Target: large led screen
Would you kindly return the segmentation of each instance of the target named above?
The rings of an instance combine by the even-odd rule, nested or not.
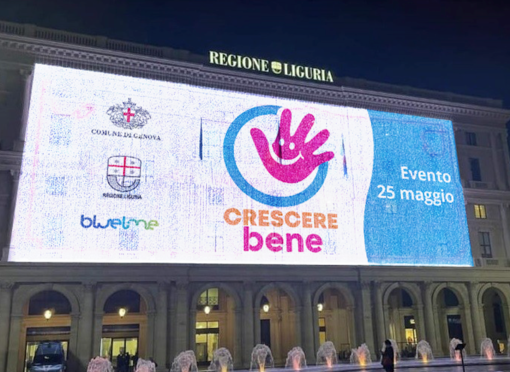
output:
[[[34,74],[25,146],[9,255],[9,261],[240,264],[369,265],[446,265],[471,266],[472,262],[463,195],[457,162],[452,125],[450,121],[330,105],[43,65],[37,65]]]

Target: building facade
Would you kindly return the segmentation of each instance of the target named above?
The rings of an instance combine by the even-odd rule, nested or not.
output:
[[[314,363],[320,345],[326,340],[334,343],[341,359],[347,359],[351,349],[365,343],[375,356],[386,338],[396,339],[403,356],[414,356],[417,341],[427,340],[436,356],[448,355],[450,338],[458,338],[466,342],[468,354],[478,354],[482,339],[491,338],[498,352],[506,354],[510,328],[510,225],[510,163],[506,127],[510,114],[499,101],[405,88],[348,79],[337,80],[335,84],[305,81],[211,66],[205,58],[183,51],[147,46],[23,25],[0,22],[0,204],[0,241],[4,248],[0,270],[0,372],[25,372],[38,343],[44,340],[58,340],[64,342],[71,371],[84,371],[89,360],[96,355],[111,357],[114,363],[121,349],[142,358],[154,357],[161,371],[168,368],[176,355],[183,350],[194,350],[200,363],[208,364],[216,347],[226,347],[231,352],[237,368],[249,366],[253,347],[261,342],[270,345],[276,365],[284,365],[289,350],[296,346],[302,346],[310,365]],[[344,266],[233,265],[220,264],[64,263],[8,262],[12,230],[28,116],[33,70],[37,63],[180,83],[320,103],[449,120],[453,122],[460,175],[463,188],[474,267]]]

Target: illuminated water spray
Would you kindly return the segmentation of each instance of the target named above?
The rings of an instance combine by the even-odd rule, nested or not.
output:
[[[253,349],[251,358],[250,371],[255,370],[259,370],[259,372],[264,372],[266,368],[270,368],[274,367],[274,360],[270,348],[267,346],[262,344],[258,344]]]
[[[233,372],[233,359],[228,349],[224,348],[219,348],[214,352],[212,360],[210,365],[208,369],[209,372]]]
[[[180,353],[174,360],[171,367],[171,372],[198,372],[197,361],[194,352],[189,350]]]
[[[365,343],[358,347],[359,348],[353,349],[351,350],[350,363],[353,364],[357,364],[361,366],[365,366],[370,363],[372,362],[370,352],[368,347]]]
[[[301,347],[294,347],[293,349],[288,352],[288,354],[286,362],[286,368],[291,368],[296,371],[298,371],[302,369],[307,367],[305,356],[304,352]]]
[[[433,356],[432,351],[430,345],[427,341],[423,340],[422,340],[417,344],[416,351],[416,359],[421,359],[423,363],[428,363],[428,361],[432,360]]]
[[[334,344],[330,341],[328,341],[323,344],[320,347],[317,354],[316,364],[321,365],[325,364],[328,368],[332,368],[333,365],[337,364],[338,360],[337,359],[337,353]]]
[[[481,343],[481,350],[480,355],[481,353],[482,358],[487,358],[485,359],[491,360],[493,359],[495,355],[495,351],[492,340],[489,338],[485,338]]]

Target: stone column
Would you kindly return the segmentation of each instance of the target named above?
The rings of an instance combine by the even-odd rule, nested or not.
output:
[[[79,348],[77,349],[79,362],[81,366],[86,368],[91,358],[93,357],[92,348],[93,325],[94,319],[93,309],[94,303],[94,293],[95,283],[84,283],[82,287],[80,306],[81,314],[79,322],[79,329],[78,340]]]
[[[473,320],[471,314],[470,304],[469,301],[465,305],[461,306],[461,314],[463,313],[465,321],[462,322],[463,328],[464,336],[468,340],[463,340],[467,345],[468,353],[472,355],[478,353],[475,339],[473,331]],[[461,317],[462,320],[462,314]]]
[[[472,320],[472,326],[474,334],[475,345],[480,345],[482,341],[485,337],[485,327],[482,328],[483,314],[480,313],[480,308],[481,304],[478,303],[478,295],[480,290],[481,284],[476,282],[472,282],[468,284],[468,291],[470,295],[470,300]],[[466,325],[469,327],[469,324]]]
[[[294,311],[295,327],[295,331],[296,343],[299,345],[303,345],[304,341],[303,337],[302,336],[302,322],[301,324],[303,310],[301,306],[296,306]],[[282,322],[283,318],[281,308],[279,311],[279,322],[281,328],[282,326]],[[285,353],[288,352],[289,351],[285,351]],[[286,354],[285,354],[285,358],[286,358]]]
[[[242,315],[242,309],[235,307],[233,310],[235,316],[234,329],[234,333],[235,341],[232,355],[234,359],[234,369],[238,370],[243,368],[243,354],[242,350],[243,340],[242,330],[243,326]]]
[[[96,312],[94,315],[94,320],[92,345],[92,356],[94,357],[100,355],[101,341],[102,337],[103,321],[103,317],[104,313],[102,311],[100,312]]]
[[[147,335],[146,352],[146,356],[151,356],[154,358],[154,348],[155,326],[155,319],[156,315],[155,311],[147,311],[146,315],[147,317]],[[155,361],[159,364],[157,365],[163,364],[162,361]]]
[[[13,224],[14,220],[14,216],[16,204],[16,199],[18,191],[20,175],[20,172],[16,170],[11,170],[12,182],[11,192],[10,197],[10,207],[8,220],[8,224],[6,234],[6,245],[3,249],[2,254],[1,261],[8,261],[9,250],[11,242]]]
[[[416,307],[415,306],[418,318],[416,321],[417,331],[417,339],[418,337],[417,343],[421,340],[426,340],[425,322],[424,315],[424,307],[422,304],[417,304]]]
[[[195,351],[196,345],[196,324],[197,312],[196,308],[189,310],[189,349]]]
[[[14,372],[18,371],[18,354],[20,345],[21,321],[23,317],[23,314],[12,314],[10,320],[9,344],[8,349],[7,361],[7,365],[6,372]]]
[[[158,360],[158,372],[165,370],[166,366],[167,342],[167,327],[168,305],[168,283],[164,282],[158,282],[158,293],[156,307],[156,324],[154,336],[154,357],[157,362]]]
[[[505,131],[498,133],[501,137],[503,144],[503,151],[504,155],[503,157],[505,174],[506,176],[506,182],[510,187],[510,174],[508,170],[510,169],[510,153],[507,145],[506,144],[507,135],[506,131]]]
[[[254,317],[253,294],[253,283],[247,281],[244,285],[243,312],[243,339],[242,343],[243,347],[243,365],[246,369],[250,367],[251,355],[252,350],[255,345],[254,334]]]
[[[503,237],[506,256],[506,258],[510,258],[510,230],[508,227],[510,226],[509,222],[508,213],[509,204],[507,203],[501,203],[500,205],[501,219],[502,223]]]
[[[375,347],[374,338],[372,308],[371,297],[371,293],[370,282],[366,281],[360,282],[361,288],[361,296],[362,304],[364,339],[364,343],[366,343],[373,357],[375,356]]]
[[[31,93],[32,85],[32,70],[28,69],[20,69],[19,72],[21,76],[24,87],[22,94],[22,106],[20,132],[18,138],[14,143],[13,150],[17,152],[23,152],[26,134]]]
[[[425,329],[425,338],[429,343],[431,347],[434,354],[439,355],[441,354],[440,346],[437,342],[436,334],[435,329],[435,324],[436,320],[434,316],[434,309],[432,301],[433,283],[431,282],[424,282],[421,289],[423,299],[424,307]]]
[[[386,330],[386,326],[384,312],[383,297],[382,284],[379,280],[374,283],[375,290],[374,297],[376,317],[377,329],[377,347],[382,347],[385,340],[389,337]]]
[[[8,353],[9,337],[10,321],[13,283],[9,282],[0,282],[0,350],[0,372],[6,372],[6,365]]]
[[[500,167],[498,154],[497,149],[497,145],[496,134],[493,132],[490,133],[490,138],[492,154],[493,166],[496,182],[496,186],[498,190],[506,190],[506,183],[504,179],[502,173],[503,169],[504,168]],[[505,174],[507,171],[505,168]]]
[[[176,355],[180,354],[179,353],[188,349],[189,325],[188,326],[189,316],[188,289],[188,282],[181,281],[176,283],[176,289],[177,293],[176,298],[176,318],[175,333]]]
[[[68,369],[74,371],[86,371],[86,367],[84,368],[80,365],[79,354],[80,346],[78,341],[79,331],[80,313],[70,313],[71,318],[70,335],[68,354],[68,359],[67,361],[68,365]]]
[[[261,334],[260,321],[261,323],[260,316],[260,310],[259,306],[255,305],[253,309],[254,329],[254,346],[261,343]]]
[[[311,363],[315,363],[315,350],[314,343],[313,320],[313,313],[310,283],[304,283],[303,294],[303,308],[301,320],[302,328],[302,340],[303,350],[305,354],[307,360]]]
[[[22,107],[20,128],[20,132],[17,140],[14,141],[13,150],[17,152],[23,152],[28,117],[32,80],[32,71],[29,69],[20,69],[19,72],[22,78],[22,82],[24,86],[21,99],[22,101]],[[11,173],[13,177],[12,188],[10,197],[10,211],[8,219],[7,233],[6,238],[5,245],[0,256],[1,261],[7,261],[11,242],[12,230],[13,225],[16,200],[18,190],[19,176],[20,176],[19,169],[11,169]]]

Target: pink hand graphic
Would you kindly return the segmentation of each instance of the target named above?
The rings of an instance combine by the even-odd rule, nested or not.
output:
[[[315,119],[313,115],[309,114],[305,116],[299,125],[295,134],[291,137],[290,130],[292,115],[289,109],[285,109],[281,115],[279,132],[272,146],[274,151],[278,157],[285,160],[289,160],[299,158],[294,163],[286,165],[281,164],[272,157],[269,146],[269,142],[264,134],[260,129],[252,128],[250,132],[259,155],[266,169],[272,176],[281,181],[287,183],[296,183],[301,181],[308,177],[319,165],[332,159],[334,156],[334,152],[326,152],[319,154],[313,153],[324,144],[329,137],[329,131],[324,129],[309,141],[305,143],[306,138],[312,127]]]

